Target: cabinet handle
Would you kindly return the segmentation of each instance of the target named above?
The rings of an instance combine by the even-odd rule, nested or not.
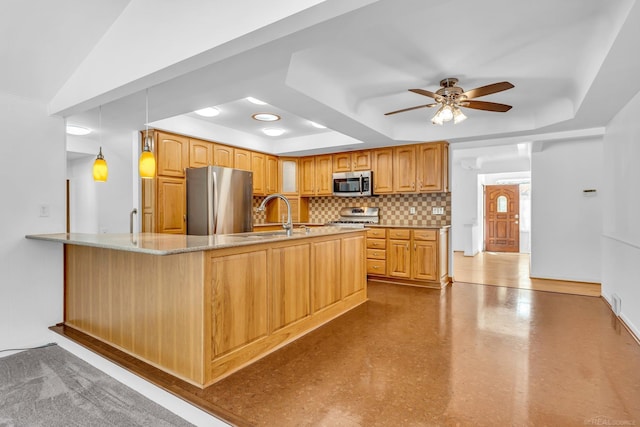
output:
[[[186,222],[187,218],[186,214],[184,214],[183,217],[183,222]]]
[[[409,244],[406,244],[406,249],[408,252],[409,248]]]
[[[373,266],[374,269],[379,269],[379,266]]]
[[[417,248],[417,244],[415,242],[414,244],[414,250],[418,249]]]

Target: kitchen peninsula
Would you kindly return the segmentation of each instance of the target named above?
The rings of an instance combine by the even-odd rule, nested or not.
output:
[[[282,231],[225,235],[197,236],[147,233],[135,234],[65,234],[31,235],[26,237],[65,244],[65,278],[64,325],[83,332],[186,381],[203,388],[366,301],[366,230],[334,227],[318,227],[310,229],[296,229],[292,236],[286,236]]]

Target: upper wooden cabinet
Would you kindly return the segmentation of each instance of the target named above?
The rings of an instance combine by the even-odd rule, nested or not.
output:
[[[289,158],[283,157],[278,160],[279,178],[278,182],[281,194],[295,196],[299,195],[299,158]]]
[[[155,139],[157,162],[157,174],[162,176],[177,177],[185,177],[185,170],[189,165],[189,139],[185,137],[169,134],[162,132],[155,132]]]
[[[213,161],[214,166],[230,167],[234,167],[234,149],[235,148],[219,144],[214,144]]]
[[[189,167],[194,168],[201,167],[205,167],[213,164],[213,143],[205,141],[194,139],[189,139]]]
[[[332,155],[322,155],[320,156],[315,156],[315,185],[316,195],[333,195],[332,164]]]
[[[315,189],[315,158],[312,156],[300,158],[299,163],[299,175],[300,195],[305,196],[312,196],[316,194]]]
[[[415,146],[401,146],[393,149],[393,184],[394,192],[400,192],[404,193],[416,191],[416,151]]]
[[[157,199],[156,203],[157,219],[155,232],[159,233],[182,234],[186,234],[186,183],[184,178],[157,177]]]
[[[380,194],[391,193],[394,191],[393,184],[393,148],[384,148],[371,151],[371,159],[373,174],[374,194]]]
[[[251,169],[253,173],[253,195],[265,195],[267,191],[266,192],[265,177],[265,154],[255,152],[251,152]]]
[[[417,192],[448,192],[448,143],[442,143],[434,143],[418,145],[416,154],[417,162]]]
[[[271,155],[265,155],[265,171],[264,175],[265,179],[265,193],[268,194],[276,193],[278,190],[278,157]]]
[[[243,149],[235,148],[234,151],[234,161],[232,167],[237,169],[246,170],[250,171],[252,162],[251,159],[251,151]]]
[[[333,172],[368,171],[366,170],[371,170],[371,151],[357,151],[355,152],[349,152],[333,154],[332,156],[333,160],[332,164],[333,166]]]

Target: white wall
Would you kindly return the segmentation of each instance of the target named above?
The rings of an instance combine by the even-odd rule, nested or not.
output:
[[[607,127],[604,139],[604,168],[606,172],[603,184],[604,211],[603,216],[602,290],[603,296],[611,303],[612,295],[617,294],[621,299],[621,318],[629,325],[636,335],[640,337],[640,192],[639,188],[640,182],[640,122],[637,118],[640,114],[640,92],[617,114]]]
[[[3,131],[3,141],[0,145],[0,194],[3,201],[0,210],[0,313],[0,349],[36,345],[48,342],[50,338],[48,327],[62,320],[63,275],[62,245],[24,239],[26,234],[64,232],[65,222],[65,155],[64,122],[61,118],[48,117],[45,104],[5,94],[0,94],[0,127]],[[40,205],[48,205],[49,217],[40,217]]]
[[[602,192],[602,167],[603,145],[601,137],[583,140],[545,142],[541,151],[533,150],[531,165],[532,182],[531,195],[532,216],[531,231],[531,277],[591,282],[601,282],[601,272]],[[594,196],[584,196],[583,189],[597,189]]]

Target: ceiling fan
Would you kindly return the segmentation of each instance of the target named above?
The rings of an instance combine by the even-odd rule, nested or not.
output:
[[[441,88],[434,93],[423,89],[409,89],[409,91],[432,98],[437,102],[385,113],[385,115],[390,115],[422,108],[440,107],[432,119],[432,123],[440,125],[447,121],[454,120],[455,124],[467,119],[460,109],[462,107],[495,112],[506,112],[512,108],[510,105],[474,100],[476,98],[499,92],[513,88],[514,85],[505,81],[484,86],[467,91],[456,85],[459,80],[456,78],[447,78],[440,81]]]

